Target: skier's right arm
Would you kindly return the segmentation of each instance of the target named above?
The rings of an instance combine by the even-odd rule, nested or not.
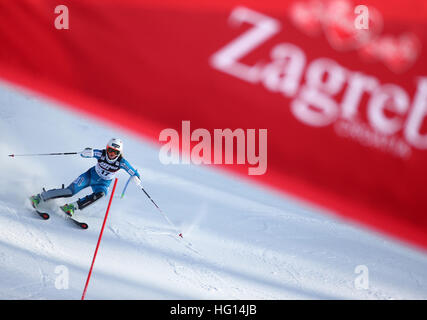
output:
[[[85,148],[84,150],[80,152],[80,156],[84,158],[93,158],[94,154],[93,149],[91,148]]]
[[[86,148],[81,152],[80,153],[81,157],[86,158],[95,158],[99,159],[100,158],[102,154],[102,150],[94,149],[90,148]]]

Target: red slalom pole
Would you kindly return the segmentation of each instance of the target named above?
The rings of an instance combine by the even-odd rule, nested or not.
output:
[[[96,247],[91,266],[89,271],[84,290],[82,295],[81,300],[84,300],[89,282],[92,272],[96,257],[103,233],[106,222],[110,208],[115,191],[117,183],[118,178],[115,178],[115,180],[112,192],[110,198],[105,216]]]

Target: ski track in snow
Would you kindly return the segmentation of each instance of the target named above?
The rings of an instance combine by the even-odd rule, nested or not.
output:
[[[51,103],[11,88],[3,84],[0,88],[0,133],[2,137],[0,163],[4,171],[0,186],[0,299],[79,299],[87,276],[109,196],[78,214],[77,219],[89,224],[89,230],[81,230],[68,221],[58,208],[67,199],[57,199],[46,205],[51,218],[45,222],[34,212],[28,200],[29,196],[42,190],[68,184],[94,164],[93,160],[76,157],[33,157],[9,158],[6,154],[79,151],[88,146],[99,148],[113,136],[120,136],[125,142],[125,157],[141,171],[143,186],[183,234],[185,239],[180,239],[142,192],[130,184],[124,199],[118,197],[127,179],[127,174],[118,173],[119,181],[87,294],[87,299],[399,299],[427,299],[427,257],[426,252],[340,220],[316,207],[274,193],[205,167],[180,165],[166,166],[159,163],[157,147],[127,132],[92,119],[82,119],[79,114],[53,107]],[[369,268],[369,289],[355,289],[356,269],[360,264]],[[68,271],[68,288],[57,289],[58,266],[65,266]],[[85,196],[87,190],[77,196]]]

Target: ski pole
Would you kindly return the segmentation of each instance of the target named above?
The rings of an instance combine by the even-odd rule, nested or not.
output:
[[[129,183],[133,177],[134,176],[130,176],[127,182],[126,183],[125,187],[124,188],[120,197],[123,198]]]
[[[183,238],[182,233],[178,231],[177,227],[171,222],[165,214],[159,207],[145,190],[142,186],[141,188],[142,190],[155,206],[158,210],[160,213],[165,219],[175,230],[179,232],[178,236],[179,235],[182,239]]]
[[[51,153],[33,154],[13,154],[7,155],[10,157],[30,156],[45,156],[62,155],[73,155],[80,154],[77,152],[67,152],[63,153]]]

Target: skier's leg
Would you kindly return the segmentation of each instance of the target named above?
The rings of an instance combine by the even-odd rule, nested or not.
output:
[[[43,191],[40,195],[43,201],[46,201],[57,198],[70,197],[77,193],[83,189],[89,186],[91,176],[90,175],[90,169],[77,178],[66,188],[62,187],[61,189],[52,189],[47,191]]]
[[[52,199],[66,197],[70,197],[74,194],[73,193],[71,189],[67,187],[67,188],[61,187],[63,188],[57,189],[52,189],[47,191],[43,190],[43,191],[40,195],[43,201],[47,201]]]
[[[61,209],[66,213],[71,216],[73,215],[76,210],[81,210],[91,205],[103,197],[108,194],[108,188],[111,183],[111,180],[95,179],[92,179],[92,183],[91,188],[92,186],[93,193],[84,197],[73,203],[62,206]]]
[[[108,186],[110,185],[111,181],[112,180],[104,180],[102,183],[92,186],[93,193],[77,201],[79,211],[80,210],[81,210],[92,204],[104,196],[108,193]]]
[[[99,192],[95,192],[77,201],[78,209],[81,210],[87,207],[103,197],[104,195],[105,197],[105,192],[101,191]]]
[[[90,186],[92,177],[91,169],[89,169],[74,180],[67,188],[72,191],[72,196],[76,194],[81,191],[81,190]]]
[[[47,191],[43,189],[41,193],[31,197],[30,199],[32,203],[34,208],[35,208],[42,202],[58,198],[70,197],[77,193],[83,189],[89,186],[91,176],[90,175],[90,170],[89,170],[81,175],[76,179],[65,189],[63,184],[62,188],[56,189],[52,189]]]
[[[43,191],[39,194],[32,196],[30,199],[34,208],[36,208],[39,206],[40,202],[44,202],[52,199],[66,197],[71,197],[72,195],[72,191],[68,188],[64,188],[64,185],[62,188],[58,189],[52,189],[47,191],[43,189]]]

